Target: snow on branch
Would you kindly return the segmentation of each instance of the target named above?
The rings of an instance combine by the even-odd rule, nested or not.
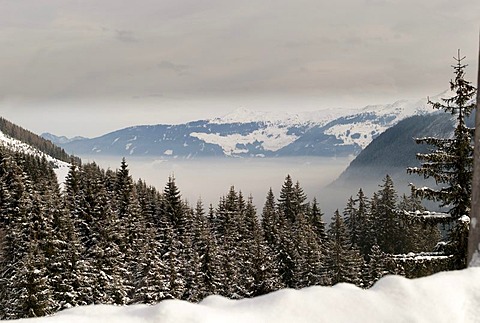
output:
[[[397,261],[404,261],[402,262],[412,261],[417,262],[422,261],[445,260],[449,259],[453,257],[453,255],[447,255],[443,252],[425,252],[415,253],[411,252],[407,254],[398,254],[388,255],[388,257]]]
[[[437,224],[440,223],[448,223],[452,221],[453,219],[451,215],[452,214],[439,212],[422,211],[418,211],[418,210],[413,212],[411,211],[403,211],[403,213],[406,218],[411,221],[415,221],[425,223]]]

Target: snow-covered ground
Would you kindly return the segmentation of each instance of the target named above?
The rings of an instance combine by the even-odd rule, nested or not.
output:
[[[57,177],[60,185],[62,186],[69,171],[70,164],[59,160],[52,157],[25,143],[16,139],[10,137],[6,135],[0,131],[0,144],[14,151],[22,152],[23,153],[40,157],[45,157],[47,161],[52,162],[55,166],[54,170]]]
[[[397,276],[388,276],[382,279],[370,290],[363,290],[348,284],[340,284],[333,287],[312,287],[301,290],[283,290],[255,298],[235,301],[216,296],[209,297],[199,304],[193,304],[182,301],[172,300],[166,301],[154,306],[139,305],[120,307],[99,305],[75,308],[61,312],[54,316],[29,320],[19,320],[19,322],[44,323],[68,322],[73,323],[95,322],[102,323],[112,322],[121,323],[160,322],[164,323],[209,322],[273,322],[277,323],[290,322],[418,322],[452,323],[457,322],[467,323],[480,322],[480,268],[471,268],[461,271],[445,272],[421,279],[410,280]]]

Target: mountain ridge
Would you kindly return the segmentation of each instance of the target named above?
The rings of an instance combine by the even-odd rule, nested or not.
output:
[[[284,112],[261,112],[240,108],[221,117],[173,125],[165,124],[134,126],[114,131],[95,138],[77,138],[73,140],[48,134],[43,134],[70,153],[79,155],[150,156],[162,158],[181,158],[186,159],[204,157],[265,157],[310,156],[335,157],[356,156],[377,136],[406,117],[431,113],[432,109],[427,106],[427,99],[420,100],[402,100],[389,104],[367,106],[360,110],[344,109],[329,109],[307,112],[292,113]]]

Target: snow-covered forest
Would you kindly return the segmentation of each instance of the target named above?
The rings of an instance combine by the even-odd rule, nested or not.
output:
[[[116,170],[104,170],[94,163],[82,163],[77,159],[73,160],[61,189],[53,165],[45,156],[16,151],[10,147],[0,147],[0,319],[16,319],[49,315],[68,308],[98,304],[113,305],[154,304],[171,298],[196,303],[214,295],[237,299],[257,297],[284,289],[300,289],[312,286],[332,286],[341,283],[335,290],[352,293],[373,287],[380,294],[383,287],[400,278],[384,279],[380,285],[373,285],[386,274],[395,274],[416,278],[442,271],[465,268],[469,221],[469,203],[473,158],[472,137],[473,131],[465,126],[464,117],[472,111],[475,88],[463,79],[463,66],[459,55],[451,88],[457,94],[441,103],[432,102],[433,107],[457,115],[457,125],[453,138],[419,138],[417,143],[426,143],[433,147],[432,153],[419,155],[422,165],[408,171],[432,178],[444,185],[439,188],[413,187],[411,196],[398,196],[392,179],[387,174],[376,192],[368,198],[361,189],[333,214],[323,214],[315,198],[309,201],[300,183],[287,175],[277,198],[271,189],[267,192],[263,208],[257,211],[251,198],[233,187],[214,205],[205,206],[200,200],[193,205],[183,199],[173,176],[168,179],[164,189],[160,190],[132,177],[125,158]],[[447,213],[428,212],[422,205],[420,198],[432,199],[449,208]],[[305,290],[297,295],[322,294],[323,288]],[[271,301],[293,291],[283,291],[267,297]],[[444,276],[462,281],[463,274]],[[397,288],[410,284],[400,279]],[[328,227],[323,219],[327,216],[332,218]],[[231,301],[219,299],[224,306]]]
[[[141,181],[134,181],[129,173],[127,163],[123,160],[118,171],[102,170],[96,164],[73,165],[67,177],[64,189],[60,191],[53,169],[46,160],[2,149],[0,158],[2,235],[1,282],[2,318],[17,318],[47,315],[72,306],[95,304],[153,304],[165,299],[178,299],[196,302],[214,294],[236,299],[261,295],[284,288],[301,288],[314,285],[328,286],[345,281],[366,289],[386,273],[404,274],[411,278],[441,270],[458,268],[455,254],[456,246],[447,247],[441,252],[423,254],[423,259],[442,254],[436,262],[385,256],[410,252],[432,251],[441,234],[435,226],[426,226],[402,220],[393,209],[416,210],[420,208],[417,198],[403,196],[398,200],[391,178],[386,178],[379,191],[368,199],[360,189],[356,198],[350,199],[342,213],[336,211],[327,229],[321,211],[315,201],[308,202],[299,183],[287,176],[278,199],[269,191],[263,209],[258,215],[249,198],[232,188],[219,201],[218,205],[204,207],[200,201],[192,207],[183,200],[174,178],[170,178],[161,192]]]

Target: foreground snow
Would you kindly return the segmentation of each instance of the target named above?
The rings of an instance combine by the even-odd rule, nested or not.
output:
[[[480,267],[461,271],[440,273],[426,278],[410,280],[397,276],[389,276],[382,279],[370,290],[363,290],[348,284],[340,284],[333,287],[312,287],[301,290],[283,290],[261,297],[235,301],[216,296],[209,297],[199,304],[193,304],[182,301],[170,300],[154,306],[138,305],[121,307],[100,305],[75,308],[61,312],[52,317],[29,320],[19,320],[34,323],[46,323],[67,322],[71,323],[90,322],[106,323],[111,322],[122,323],[145,322],[179,323],[188,322],[437,322],[480,322]]]

